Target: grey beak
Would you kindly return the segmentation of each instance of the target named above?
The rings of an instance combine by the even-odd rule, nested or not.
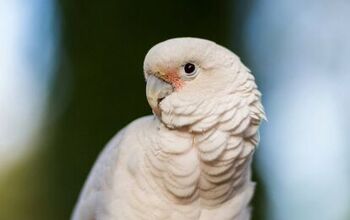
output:
[[[147,99],[149,104],[153,110],[154,113],[159,116],[160,115],[160,111],[159,106],[160,101],[173,92],[173,86],[168,83],[153,75],[149,75],[147,79],[146,92]]]

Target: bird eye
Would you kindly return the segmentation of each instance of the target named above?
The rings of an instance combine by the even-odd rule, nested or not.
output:
[[[196,66],[194,64],[190,63],[186,63],[184,66],[184,70],[186,74],[186,75],[191,76],[193,76],[196,72]]]

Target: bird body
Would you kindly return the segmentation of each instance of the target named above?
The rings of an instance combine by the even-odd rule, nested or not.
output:
[[[147,81],[146,92],[149,103],[153,110],[155,116],[148,116],[138,119],[130,124],[115,136],[100,155],[86,182],[72,217],[73,220],[132,220],[136,219],[155,220],[210,220],[214,219],[225,220],[246,220],[250,219],[249,202],[254,192],[254,184],[251,180],[250,165],[253,153],[259,141],[258,126],[265,116],[260,100],[261,95],[249,71],[232,52],[210,41],[193,38],[178,38],[163,42],[153,47],[146,56],[144,65],[145,77]]]

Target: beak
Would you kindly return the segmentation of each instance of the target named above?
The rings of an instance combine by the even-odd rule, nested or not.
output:
[[[173,88],[172,85],[153,75],[149,75],[147,79],[146,91],[146,95],[148,100],[148,102],[152,109],[154,113],[158,116],[160,116],[160,114],[159,103],[167,96],[173,92]]]

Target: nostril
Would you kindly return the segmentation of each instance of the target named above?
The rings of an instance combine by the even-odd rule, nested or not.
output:
[[[158,106],[160,103],[165,97],[161,97],[163,98],[158,98],[157,100]]]

